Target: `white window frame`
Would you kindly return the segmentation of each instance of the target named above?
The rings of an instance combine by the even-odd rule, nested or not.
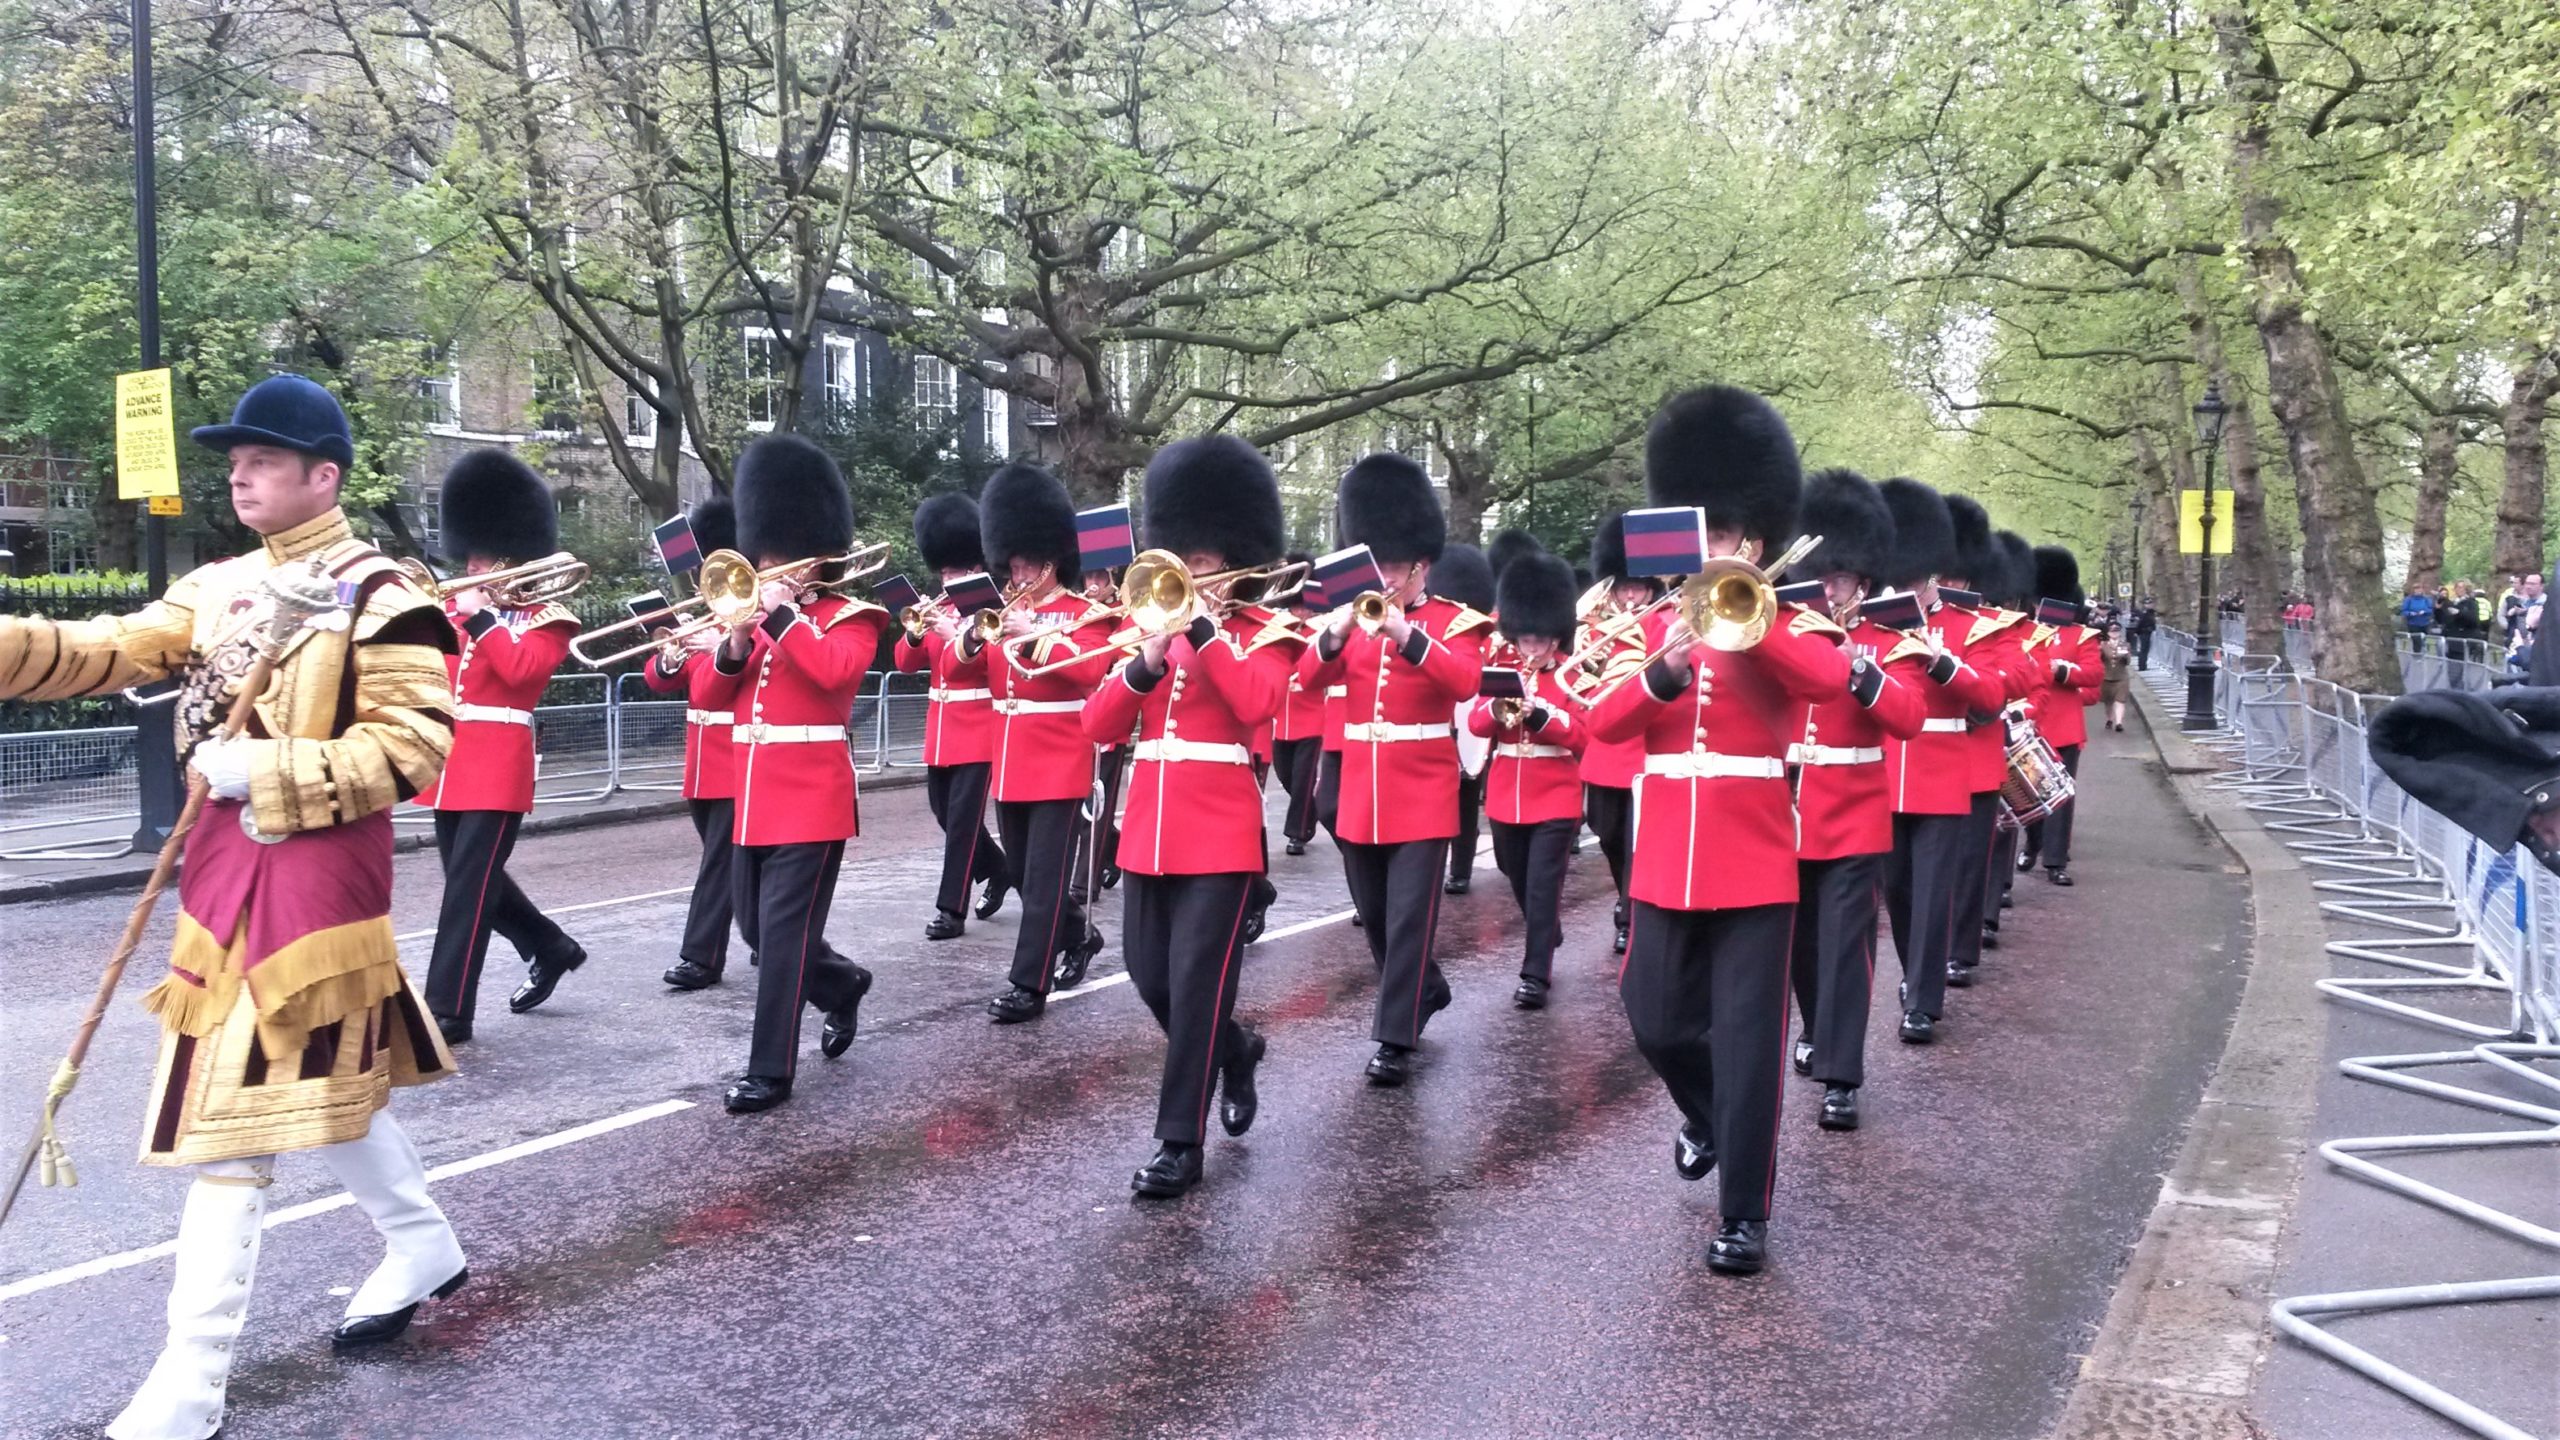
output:
[[[937,355],[919,352],[913,358],[910,398],[919,430],[939,428],[956,420],[959,406],[959,373],[957,368]]]
[[[1001,461],[1010,459],[1010,394],[1004,390],[992,387],[981,387],[981,400],[979,414],[979,442],[982,453],[990,459]]]
[[[780,384],[777,367],[779,344],[777,334],[768,327],[749,326],[741,329],[742,371],[746,384],[747,429],[767,433],[774,428],[778,413]],[[759,348],[762,352],[762,373],[759,379],[758,362]]]
[[[867,405],[870,389],[869,361],[857,338],[851,335],[827,334],[822,337],[823,383],[831,410],[857,414]]]
[[[624,427],[626,438],[636,440],[654,440],[659,417],[656,409],[637,393],[626,393]]]

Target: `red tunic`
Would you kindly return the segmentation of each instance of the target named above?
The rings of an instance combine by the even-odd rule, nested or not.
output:
[[[2031,700],[2039,686],[2034,664],[2025,653],[2024,644],[2028,631],[2023,613],[1988,607],[1979,615],[1965,651],[1968,659],[2001,676],[2003,701],[1994,710],[2004,710],[2009,702]],[[1995,793],[2006,776],[2007,726],[1995,718],[1970,730],[1971,794]]]
[[[922,763],[928,766],[954,766],[989,762],[992,754],[994,724],[992,692],[985,682],[983,666],[964,677],[959,645],[948,642],[937,632],[928,632],[921,646],[902,634],[894,645],[893,658],[899,671],[928,673],[928,705]]]
[[[1251,764],[1251,738],[1279,706],[1291,671],[1291,637],[1272,626],[1267,612],[1249,607],[1226,619],[1207,646],[1194,653],[1188,638],[1176,638],[1166,656],[1169,674],[1145,674],[1132,662],[1117,669],[1084,706],[1083,731],[1093,745],[1118,745],[1137,727],[1116,862],[1129,873],[1155,876],[1263,871],[1263,800]]]
[[[2040,683],[2032,699],[2039,734],[2058,749],[2087,743],[2085,707],[2098,702],[2104,672],[2098,633],[2081,625],[2058,627],[2037,626],[2025,645],[2025,654],[2035,666]],[[2064,683],[2055,681],[2057,663],[2069,666]]]
[[[1429,597],[1406,613],[1418,638],[1402,651],[1388,645],[1384,635],[1352,626],[1339,652],[1327,661],[1321,643],[1308,646],[1297,671],[1307,687],[1344,685],[1343,755],[1337,833],[1345,841],[1376,844],[1455,837],[1459,770],[1452,722],[1456,706],[1477,690],[1490,617],[1441,597]]]
[[[786,606],[769,614],[747,656],[732,666],[724,657],[712,669],[723,683],[698,696],[709,707],[736,711],[734,762],[737,800],[732,834],[737,844],[758,846],[843,840],[858,835],[857,787],[846,725],[890,617],[879,607],[829,594],[813,600],[804,608]]]
[[[685,695],[688,703],[682,795],[689,800],[735,799],[736,785],[733,732],[736,720],[732,711],[705,704],[704,697],[716,690],[727,691],[729,683],[717,674],[710,649],[688,651],[678,669],[670,675],[654,656],[643,669],[646,682],[654,692]]]
[[[1546,723],[1533,732],[1523,725],[1499,726],[1494,719],[1494,700],[1479,698],[1468,707],[1466,723],[1471,732],[1495,741],[1487,767],[1484,802],[1487,815],[1497,822],[1520,825],[1579,818],[1581,811],[1581,782],[1576,758],[1583,754],[1590,739],[1583,713],[1550,669],[1536,673],[1533,694],[1549,713]]]
[[[1892,850],[1892,809],[1885,746],[1920,734],[1926,715],[1928,648],[1916,638],[1863,619],[1848,632],[1847,651],[1853,660],[1862,655],[1884,668],[1883,686],[1871,708],[1846,691],[1808,706],[1786,757],[1796,770],[1800,858],[1820,861]]]
[[[456,704],[453,746],[438,782],[418,797],[419,804],[440,810],[530,812],[537,774],[533,712],[580,626],[571,612],[555,604],[528,611],[485,608],[467,622],[447,611],[461,639],[457,651],[444,657]]]
[[[1613,742],[1589,736],[1578,766],[1583,784],[1629,790],[1643,770],[1645,752],[1642,734],[1637,734]],[[1615,668],[1639,662],[1646,653],[1637,645],[1638,635],[1628,634],[1610,644],[1598,672],[1604,677],[1617,673]],[[1596,632],[1596,626],[1585,625],[1577,635],[1577,646],[1590,644]],[[1584,694],[1594,693],[1606,679],[1596,679],[1581,687]]]
[[[1308,689],[1293,669],[1286,692],[1274,722],[1274,738],[1285,741],[1324,736],[1326,729],[1326,706],[1320,691]]]
[[[1994,646],[1977,653],[1966,642],[1985,622],[1970,612],[1942,604],[1928,618],[1928,629],[1959,662],[1955,675],[1944,685],[1923,678],[1919,687],[1927,711],[1922,732],[1907,739],[1892,738],[1886,741],[1888,785],[1895,814],[1963,814],[1969,811],[1974,790],[1975,732],[1967,721],[1971,713],[1996,713],[2005,701],[2006,671]],[[1986,733],[1999,734],[1996,723]]]
[[[1683,690],[1666,698],[1654,694],[1644,673],[1624,682],[1593,708],[1591,728],[1603,740],[1640,734],[1647,745],[1646,767],[1637,782],[1631,897],[1663,908],[1698,911],[1794,902],[1798,898],[1796,816],[1782,761],[1805,705],[1843,693],[1851,665],[1838,628],[1811,610],[1791,606],[1758,646],[1735,653],[1692,647],[1692,676]],[[1675,617],[1659,612],[1645,623],[1649,654]]]
[[[1113,625],[1103,608],[1080,594],[1057,589],[1029,608],[1047,633],[1031,643],[1008,647],[1013,658],[965,637],[951,675],[952,684],[984,684],[992,692],[991,799],[1015,803],[1083,799],[1095,782],[1095,743],[1086,739],[1080,722],[1085,702],[1107,673],[1115,657],[1105,650]],[[1031,678],[1022,671],[1063,660],[1075,661],[1049,674]]]

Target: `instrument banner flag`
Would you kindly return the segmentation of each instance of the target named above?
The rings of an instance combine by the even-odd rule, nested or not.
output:
[[[1776,601],[1781,604],[1797,605],[1819,610],[1824,609],[1827,599],[1827,592],[1824,582],[1818,579],[1776,587],[1774,593]]]
[[[1478,697],[1521,699],[1526,698],[1527,692],[1522,676],[1518,670],[1505,667],[1487,667],[1480,674]]]
[[[1921,627],[1924,617],[1917,596],[1910,591],[1893,591],[1864,600],[1860,608],[1862,617],[1881,626],[1899,630],[1915,630]]]
[[[1310,587],[1321,592],[1316,604],[1328,609],[1350,603],[1363,593],[1387,590],[1384,575],[1368,546],[1360,545],[1329,553],[1317,559],[1311,573]]]
[[[2038,600],[2034,618],[2039,624],[2058,627],[2079,623],[2080,607],[2069,601],[2050,598]]]
[[[654,528],[653,537],[662,561],[671,574],[683,574],[698,570],[701,566],[703,555],[688,518],[681,515]]]
[[[915,583],[904,575],[890,575],[874,586],[875,601],[895,615],[922,603],[923,597]]]
[[[1625,514],[1623,530],[1629,576],[1639,578],[1691,575],[1703,569],[1706,549],[1703,511],[1696,507],[1633,509]]]
[[[1116,569],[1129,564],[1136,555],[1130,507],[1125,504],[1114,504],[1078,512],[1075,516],[1081,567],[1087,572]]]
[[[652,591],[625,600],[626,611],[634,620],[653,615],[667,608],[667,600],[662,592]]]
[[[1983,597],[1980,592],[1943,585],[1938,586],[1939,599],[1946,605],[1977,611],[1983,607]]]
[[[945,598],[957,614],[965,616],[1002,604],[1002,593],[986,572],[975,572],[952,581],[945,587]]]

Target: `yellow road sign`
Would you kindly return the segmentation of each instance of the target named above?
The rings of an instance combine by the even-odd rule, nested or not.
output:
[[[182,496],[173,495],[155,495],[148,497],[148,513],[152,515],[172,517],[181,516],[184,512]]]
[[[175,443],[170,369],[160,369],[126,373],[116,376],[117,494],[123,500],[160,496],[176,497],[180,489]]]
[[[2200,490],[2185,490],[2180,493],[2180,511],[2179,546],[2181,554],[2201,554],[2204,550],[2202,521],[2204,492]],[[2212,554],[2219,555],[2231,554],[2234,525],[2233,496],[2228,490],[2215,490],[2213,494]]]

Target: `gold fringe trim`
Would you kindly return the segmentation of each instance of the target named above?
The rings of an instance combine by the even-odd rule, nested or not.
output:
[[[271,1058],[298,1056],[313,1029],[365,1012],[404,988],[390,918],[382,916],[306,934],[270,955],[251,976],[243,977],[238,945],[223,945],[190,916],[180,914],[171,965],[204,978],[201,987],[173,973],[143,997],[143,1006],[173,1032],[205,1039],[229,1016],[244,979],[254,1006],[262,1047]]]

